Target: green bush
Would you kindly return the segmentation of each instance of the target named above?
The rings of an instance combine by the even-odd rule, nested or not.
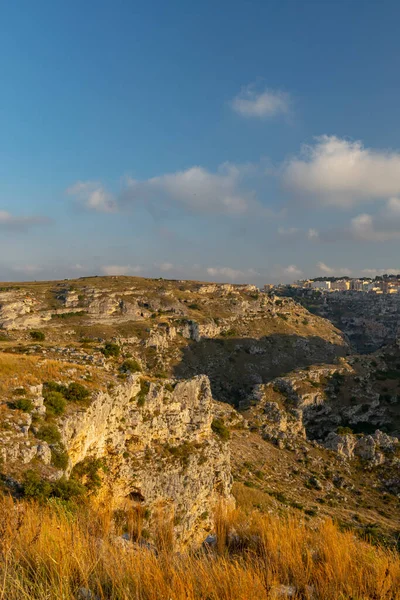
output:
[[[47,393],[44,397],[45,398],[44,402],[47,410],[47,414],[51,416],[58,416],[64,413],[66,405],[66,401],[64,397],[60,392],[55,391]]]
[[[52,486],[48,481],[42,480],[39,474],[33,470],[29,470],[24,473],[22,485],[23,495],[29,498],[34,498],[40,500],[44,500],[50,496],[52,490]]]
[[[137,399],[138,406],[140,407],[144,406],[146,398],[147,395],[150,388],[150,383],[147,381],[142,379],[140,383],[140,390],[136,397]]]
[[[101,485],[101,478],[99,474],[99,469],[106,470],[104,462],[102,459],[96,459],[88,457],[82,461],[76,464],[72,470],[71,477],[75,479],[80,479],[84,478],[86,488],[91,491],[98,489]]]
[[[43,424],[37,432],[36,437],[50,444],[58,444],[61,440],[61,436],[59,431],[54,424],[48,423],[50,424]]]
[[[68,480],[64,477],[57,481],[52,483],[41,478],[39,474],[33,470],[29,470],[24,473],[22,485],[22,492],[25,497],[35,499],[40,501],[44,501],[51,497],[56,497],[66,501],[83,495],[88,489],[77,481],[72,479]]]
[[[13,390],[13,395],[18,396],[25,396],[27,393],[26,389],[23,387],[18,387]]]
[[[227,441],[230,437],[230,431],[225,425],[222,419],[217,418],[212,421],[211,427],[213,432],[220,437],[223,441]]]
[[[65,385],[57,383],[53,381],[48,381],[43,384],[43,395],[45,399],[48,393],[54,392],[58,392],[64,395],[67,389]]]
[[[45,335],[43,332],[39,331],[35,330],[37,331],[31,331],[30,334],[31,338],[36,341],[44,341],[45,339]]]
[[[43,394],[46,404],[48,401],[50,405],[53,403],[60,407],[62,404],[60,397],[71,402],[82,402],[86,400],[90,397],[90,391],[83,385],[77,382],[73,382],[67,386],[51,381],[43,384]],[[54,410],[53,414],[62,414],[63,411],[58,413]],[[65,403],[64,408],[65,410]]]
[[[87,488],[83,485],[77,481],[73,479],[69,479],[69,480],[63,477],[53,484],[52,489],[51,495],[64,500],[70,500],[74,498],[77,498],[83,495],[87,492]]]
[[[13,408],[21,410],[24,412],[30,412],[33,410],[34,406],[31,400],[27,398],[19,398],[13,402]]]
[[[74,382],[69,385],[64,394],[65,398],[69,401],[74,402],[82,402],[88,399],[90,395],[90,391],[85,387],[81,383]]]
[[[101,350],[101,351],[106,358],[113,357],[118,357],[120,354],[120,347],[116,344],[111,342],[107,342]]]
[[[55,467],[59,469],[65,470],[68,466],[69,460],[68,454],[63,447],[60,443],[59,448],[51,448],[51,464]]]
[[[126,359],[122,364],[120,368],[120,371],[124,373],[130,372],[131,373],[139,372],[142,370],[140,365],[137,360],[133,359]]]

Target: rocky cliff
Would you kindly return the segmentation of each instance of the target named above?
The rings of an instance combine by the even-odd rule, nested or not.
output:
[[[208,377],[202,376],[174,384],[161,382],[148,382],[138,374],[111,391],[97,393],[89,408],[64,418],[60,425],[62,440],[70,458],[69,469],[88,459],[101,459],[106,466],[102,484],[102,495],[118,507],[131,500],[142,505],[152,514],[161,506],[174,514],[177,538],[184,542],[195,539],[202,540],[211,526],[213,512],[218,500],[229,500],[231,487],[229,447],[212,434],[213,404]]]
[[[21,480],[21,471],[34,468],[46,478],[53,481],[71,473],[83,483],[95,482],[98,489],[96,496],[116,508],[141,507],[146,515],[146,526],[150,534],[155,526],[157,511],[162,510],[173,516],[177,541],[184,543],[202,541],[212,526],[212,516],[218,500],[231,501],[230,449],[212,430],[213,404],[208,377],[202,376],[177,383],[150,381],[137,374],[131,376],[123,383],[94,393],[84,406],[71,402],[65,414],[57,418],[52,415],[42,385],[32,386],[26,392],[24,400],[31,402],[31,412],[18,411],[9,401],[9,409],[3,406],[0,437],[0,454],[4,471],[10,482]],[[60,448],[67,459],[61,470],[59,465]]]
[[[394,343],[398,339],[400,331],[400,294],[384,294],[364,293],[351,291],[322,294],[318,291],[290,288],[286,288],[285,293],[290,293],[309,310],[318,315],[329,320],[339,329],[344,332],[354,351],[360,353],[373,352],[385,345]]]

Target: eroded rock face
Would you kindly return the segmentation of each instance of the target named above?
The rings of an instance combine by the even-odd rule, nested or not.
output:
[[[324,444],[327,448],[334,450],[343,457],[348,459],[359,458],[372,466],[377,466],[386,462],[388,455],[391,457],[399,446],[399,440],[378,430],[373,435],[359,436],[348,434],[341,435],[331,432],[327,437]]]
[[[219,499],[230,500],[231,479],[229,449],[212,432],[213,405],[208,378],[201,376],[178,383],[173,388],[171,384],[151,383],[144,394],[140,376],[135,375],[125,384],[108,393],[98,393],[90,407],[65,418],[61,425],[62,438],[71,460],[70,468],[88,457],[104,459],[107,468],[101,493],[117,507],[130,500],[138,502],[153,512],[161,505],[166,506],[175,513],[176,531],[181,542],[185,543],[191,540],[201,539],[210,527],[214,506]]]
[[[349,292],[333,292],[322,296],[313,294],[312,299],[313,306],[319,315],[329,319],[341,330],[345,333],[355,351],[363,353],[376,351],[384,345],[394,343],[399,336],[399,322],[400,296],[397,294],[384,294],[380,295],[348,291]],[[307,307],[310,299],[310,291],[298,289],[295,296]]]
[[[261,436],[266,440],[272,442],[281,448],[292,448],[293,444],[306,437],[303,421],[303,414],[301,410],[292,406],[285,406],[279,402],[269,400],[268,391],[272,389],[271,385],[261,385],[256,387],[253,396],[253,406],[249,409],[248,414],[250,426],[258,429]]]

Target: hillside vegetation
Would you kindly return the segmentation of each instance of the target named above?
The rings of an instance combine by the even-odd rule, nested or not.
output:
[[[157,550],[130,543],[117,536],[118,528],[112,527],[112,515],[105,509],[96,509],[85,506],[77,508],[56,504],[42,506],[26,503],[15,504],[9,499],[1,499],[0,504],[0,600],[69,600],[93,598],[112,600],[206,600],[263,600],[289,597],[294,599],[335,600],[361,599],[397,600],[400,596],[400,558],[395,551],[374,547],[356,538],[351,532],[339,531],[329,519],[312,528],[299,519],[285,519],[274,516],[246,515],[239,510],[229,510],[218,506],[215,520],[218,542],[194,553],[174,554],[172,525],[168,516],[161,514],[158,529]],[[138,525],[136,514],[130,524],[132,531]]]

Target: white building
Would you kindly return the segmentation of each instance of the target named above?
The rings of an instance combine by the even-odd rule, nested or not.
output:
[[[312,289],[323,290],[330,290],[331,288],[331,282],[329,281],[318,280],[316,281],[312,281],[311,283],[311,287]]]
[[[342,280],[338,280],[331,282],[331,290],[340,291],[346,291],[350,289],[350,282],[349,280],[341,279]]]

